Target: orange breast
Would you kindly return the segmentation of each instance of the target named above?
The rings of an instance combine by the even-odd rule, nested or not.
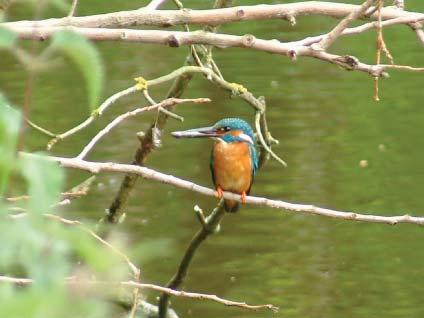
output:
[[[250,187],[252,179],[252,163],[249,146],[245,142],[225,143],[220,141],[215,144],[213,151],[215,186],[220,187],[224,190],[241,194],[243,192],[247,192]]]

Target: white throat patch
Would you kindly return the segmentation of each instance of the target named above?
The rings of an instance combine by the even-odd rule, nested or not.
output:
[[[238,136],[238,137],[246,141],[252,145],[254,145],[254,143],[252,139],[249,135],[243,133]]]

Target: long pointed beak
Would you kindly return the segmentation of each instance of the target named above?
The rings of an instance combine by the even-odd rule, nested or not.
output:
[[[180,138],[192,138],[211,137],[215,137],[219,136],[219,135],[213,127],[201,127],[203,128],[189,129],[191,130],[171,132],[173,133],[171,133],[173,137]]]

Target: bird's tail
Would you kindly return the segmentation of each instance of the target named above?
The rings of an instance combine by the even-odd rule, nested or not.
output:
[[[238,211],[239,207],[239,203],[238,201],[228,200],[224,200],[224,205],[225,211],[232,213],[234,213]]]

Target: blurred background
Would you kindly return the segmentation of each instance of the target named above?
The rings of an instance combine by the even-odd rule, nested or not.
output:
[[[214,50],[214,57],[227,81],[241,83],[256,96],[265,96],[267,101],[269,128],[280,144],[272,149],[289,163],[286,169],[271,159],[257,176],[251,194],[299,203],[312,204],[335,209],[384,215],[423,214],[424,201],[423,130],[423,74],[391,70],[389,79],[380,80],[380,102],[373,101],[373,78],[359,72],[348,72],[330,64],[309,58],[299,58],[295,63],[284,57],[255,51],[229,48]],[[181,316],[224,317],[423,317],[422,295],[424,250],[421,245],[424,235],[423,229],[413,225],[394,226],[353,222],[290,213],[263,207],[245,206],[236,214],[227,215],[221,226],[221,232],[208,240],[197,253],[183,290],[215,294],[229,299],[245,301],[250,304],[271,303],[280,307],[279,313],[242,311],[215,303],[174,299],[171,304]],[[164,285],[174,273],[187,244],[199,225],[192,208],[197,204],[207,212],[215,206],[216,199],[144,179],[132,193],[125,222],[118,227],[130,246],[132,258],[142,269],[142,281]],[[250,106],[215,87],[197,75],[183,97],[210,97],[214,102],[203,105],[183,105],[175,111],[186,119],[183,123],[170,119],[163,136],[163,146],[149,157],[147,166],[207,186],[212,186],[209,170],[209,152],[212,142],[205,140],[175,140],[169,135],[171,131],[209,125],[224,117],[237,116],[252,122],[254,114]],[[88,116],[87,97],[81,74],[68,60],[62,59],[59,65],[35,76],[30,112],[33,121],[55,132],[62,132],[74,126]],[[182,65],[189,49],[129,43],[104,42],[96,44],[104,63],[106,79],[102,99],[134,84],[133,78],[139,76],[151,79],[166,74]],[[298,18],[294,28],[285,21],[246,22],[222,26],[219,32],[240,35],[248,33],[264,39],[293,40],[328,32],[338,21],[331,18],[310,16]],[[130,163],[138,144],[136,133],[146,129],[156,114],[150,113],[126,121],[100,142],[89,156],[90,160]],[[64,216],[71,218],[82,218],[96,221],[101,218],[119,187],[123,176],[116,174],[101,174],[91,194],[65,208]],[[119,114],[146,104],[142,96],[133,95],[113,106],[89,128],[56,145],[52,154],[67,156],[76,155],[94,134]],[[424,66],[423,49],[410,28],[400,25],[384,29],[385,40],[397,64]],[[0,89],[15,105],[22,105],[27,73],[12,55],[0,52]],[[361,61],[371,64],[375,61],[375,30],[360,35],[339,38],[329,51],[357,56]],[[139,8],[149,1],[125,1],[81,0],[76,15],[87,15]],[[50,5],[37,14],[32,6],[17,3],[8,10],[8,20],[59,17],[65,14]],[[25,150],[44,150],[48,139],[34,130],[27,129]],[[89,177],[85,173],[69,170],[66,174],[66,186],[70,187]],[[214,1],[190,1],[183,1],[187,8],[210,8]],[[417,0],[408,0],[407,10],[424,12],[424,2]],[[46,44],[20,41],[21,47],[40,52]],[[150,91],[157,100],[162,99],[169,87],[165,84]],[[259,1],[240,1],[236,5],[254,5]],[[260,1],[270,4],[300,1]],[[170,0],[164,9],[174,8]],[[148,295],[151,302],[155,302],[155,294]],[[19,192],[19,183],[13,191]],[[354,3],[362,1],[336,1]]]

